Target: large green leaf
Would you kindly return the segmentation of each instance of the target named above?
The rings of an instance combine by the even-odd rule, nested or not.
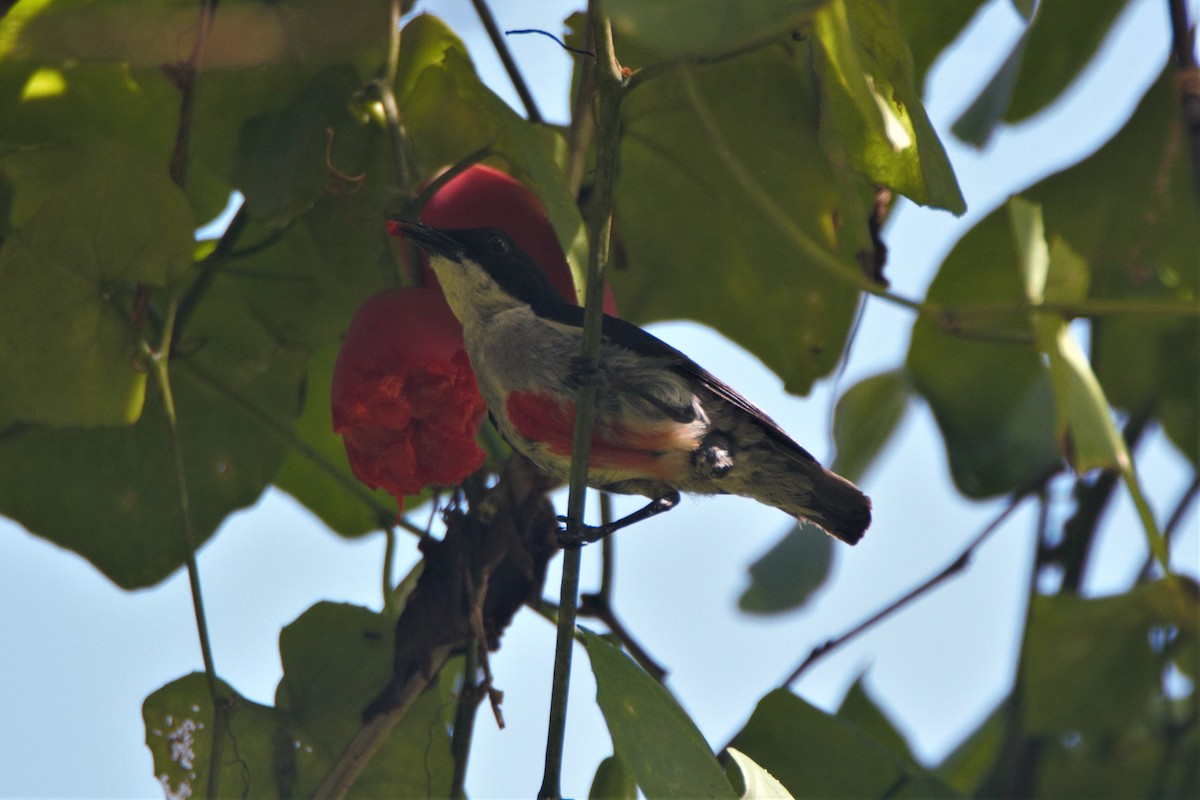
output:
[[[357,606],[324,602],[314,605],[281,632],[280,647],[284,676],[275,695],[278,708],[287,712],[308,735],[314,750],[332,760],[339,756],[352,736],[362,727],[362,712],[379,694],[392,676],[395,619]],[[435,797],[448,795],[454,765],[449,748],[449,726],[455,713],[449,690],[461,673],[461,667],[445,668],[429,690],[418,698],[356,782],[352,797]],[[297,786],[297,796],[308,796],[316,785]]]
[[[843,161],[872,180],[921,204],[945,208],[959,215],[965,211],[966,205],[944,150],[926,114],[914,78],[911,54],[899,31],[899,24],[885,4],[866,0],[832,0],[815,16],[813,62],[820,84],[822,145],[827,155],[837,163]]]
[[[64,146],[14,153],[0,159],[0,166],[12,190],[7,234],[0,246],[0,386],[0,418],[36,423],[91,425],[133,423],[141,413],[146,381],[130,311],[135,284],[164,288],[190,264],[193,218],[184,197],[150,153],[108,140],[89,147]]]
[[[903,735],[886,715],[865,687],[864,676],[860,675],[851,686],[837,711],[837,717],[855,726],[884,746],[891,752],[901,757],[912,765],[916,765],[917,761]]]
[[[854,314],[858,294],[850,282],[802,259],[788,235],[762,214],[721,158],[690,104],[681,74],[669,73],[644,83],[623,102],[621,168],[616,195],[619,228],[627,257],[626,267],[609,273],[624,316],[638,322],[685,317],[709,325],[753,352],[783,378],[789,391],[806,393],[817,378],[829,373],[838,361]],[[807,65],[807,45],[780,45],[692,72],[721,136],[767,195],[808,237],[851,270],[859,270],[856,254],[871,247],[867,223],[869,187],[846,173],[834,173],[818,144],[818,100]]]
[[[151,390],[142,416],[134,426],[85,428],[14,427],[0,437],[0,511],[36,534],[85,556],[119,586],[130,588],[152,585],[167,576],[184,562],[182,522],[172,447],[158,392]],[[264,416],[284,427],[299,410],[306,353],[283,345],[262,325],[235,291],[218,280],[189,328],[194,354],[171,365],[194,539],[199,547],[232,511],[252,504],[274,476],[287,450],[287,441],[263,421]]]
[[[749,721],[734,739],[732,745],[749,756],[781,782],[794,797],[928,798],[956,796],[954,792],[928,773],[887,749],[854,725],[821,711],[790,692],[779,688],[760,700]]]
[[[597,681],[597,700],[609,729],[615,752],[633,774],[647,798],[689,797],[694,798],[735,798],[734,792],[700,732],[666,689],[641,669],[627,656],[600,636],[584,631],[583,640]]]
[[[327,769],[327,761],[313,751],[312,743],[287,715],[248,700],[219,680],[218,687],[227,704],[227,728],[223,730],[218,797],[295,798],[297,785],[305,777],[308,784]],[[192,673],[160,688],[145,699],[142,710],[147,746],[153,755],[155,775],[168,797],[208,797],[213,734],[217,727],[207,681],[203,673]]]
[[[635,44],[657,61],[685,57],[710,57],[728,53],[785,36],[801,28],[826,0],[710,0],[701,9],[689,0],[604,0],[603,8],[611,17],[614,35]]]
[[[923,315],[915,322],[907,363],[914,387],[927,399],[943,435],[955,484],[967,497],[986,497],[1022,488],[1060,463],[1055,441],[1053,396],[1047,371],[1034,347],[1026,316],[1019,314],[972,315],[971,306],[1012,304],[1019,307],[1026,299],[1017,265],[1017,255],[1005,214],[994,211],[959,241],[943,263],[927,294],[927,301],[962,313],[949,330],[946,322]],[[1016,336],[1030,339],[1029,344],[1003,341]]]

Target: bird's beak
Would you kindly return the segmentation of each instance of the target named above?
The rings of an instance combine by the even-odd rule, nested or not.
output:
[[[428,226],[418,221],[395,217],[388,219],[387,230],[390,235],[410,239],[429,255],[442,255],[457,260],[462,248],[455,240],[440,230]]]

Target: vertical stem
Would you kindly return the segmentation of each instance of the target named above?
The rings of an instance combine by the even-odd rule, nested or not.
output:
[[[473,638],[466,649],[463,677],[451,740],[451,754],[454,760],[454,768],[450,793],[450,797],[457,800],[466,798],[465,787],[465,780],[476,713],[483,697],[478,677],[479,667],[479,641]]]
[[[187,571],[206,678],[213,706],[214,723],[211,733],[211,749],[208,778],[208,798],[217,798],[223,754],[224,736],[228,726],[225,703],[218,684],[202,596],[190,510],[190,501],[180,438],[178,432],[176,410],[168,367],[177,303],[172,298],[163,328],[163,339],[157,351],[148,352],[150,365],[161,393],[173,458]]]
[[[604,270],[608,259],[617,155],[622,79],[615,57],[609,20],[592,6],[591,10],[595,40],[598,97],[597,102],[597,159],[594,212],[589,221],[590,254],[583,331],[582,358],[591,371],[598,370],[601,331]],[[569,682],[579,580],[580,550],[576,548],[564,552],[556,653],[543,784],[539,793],[540,798],[561,798],[561,773]],[[577,391],[567,525],[577,527],[583,519],[587,473],[596,387],[593,382],[584,382]]]

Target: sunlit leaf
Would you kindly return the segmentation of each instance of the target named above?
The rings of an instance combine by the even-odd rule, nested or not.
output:
[[[914,79],[911,54],[899,31],[899,24],[885,4],[860,0],[833,0],[817,13],[814,24],[814,66],[820,81],[822,147],[835,163],[845,162],[874,181],[918,202],[962,214],[966,206],[944,150],[927,117]]]
[[[583,640],[597,681],[597,700],[612,737],[615,752],[628,768],[647,797],[734,798],[734,793],[703,736],[666,689],[647,674],[622,652],[597,635],[584,631]]]
[[[736,749],[731,747],[726,750],[740,772],[745,789],[740,796],[740,800],[766,800],[770,799],[785,800],[792,800],[792,796],[782,784],[772,775],[755,762],[748,756]]]
[[[917,761],[903,735],[881,709],[876,701],[866,689],[863,675],[860,675],[849,688],[835,716],[855,726],[897,755],[915,766]]]
[[[984,0],[904,0],[894,5],[901,32],[912,53],[915,85],[920,89],[925,80],[925,76],[937,57],[952,43],[984,4]]]

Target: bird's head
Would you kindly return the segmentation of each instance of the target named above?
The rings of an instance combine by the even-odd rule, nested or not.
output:
[[[482,316],[520,304],[527,304],[540,313],[566,303],[538,264],[515,244],[505,232],[495,228],[439,229],[412,220],[393,218],[388,223],[388,233],[413,241],[425,252],[452,309],[465,326],[469,316]]]

